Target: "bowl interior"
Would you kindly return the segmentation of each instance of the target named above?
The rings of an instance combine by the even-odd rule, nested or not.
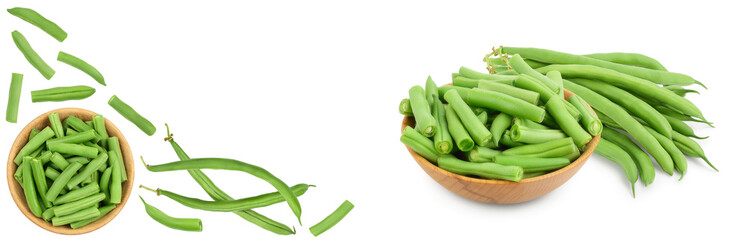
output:
[[[35,224],[49,231],[61,234],[70,235],[82,234],[93,231],[105,225],[118,215],[127,202],[132,189],[134,180],[133,163],[133,158],[129,144],[119,129],[111,122],[105,118],[105,125],[109,136],[118,137],[122,153],[128,180],[122,183],[122,202],[114,209],[107,214],[96,221],[77,229],[73,229],[68,226],[55,226],[33,215],[28,207],[22,187],[13,176],[18,166],[13,161],[20,150],[28,141],[29,132],[33,129],[41,130],[45,127],[50,125],[48,117],[50,113],[57,112],[62,120],[70,116],[75,116],[85,121],[91,120],[96,113],[88,110],[77,108],[61,108],[44,113],[33,120],[25,127],[21,131],[15,140],[11,148],[7,165],[7,179],[10,191],[15,203],[24,215]]]

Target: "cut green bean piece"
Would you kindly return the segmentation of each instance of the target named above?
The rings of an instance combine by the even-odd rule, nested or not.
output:
[[[74,201],[59,205],[55,206],[55,216],[63,216],[71,214],[86,208],[89,206],[94,205],[104,200],[105,195],[102,192],[97,194],[93,195]]]
[[[409,98],[411,102],[411,106],[416,122],[416,129],[421,133],[427,137],[433,136],[436,128],[437,128],[436,121],[431,113],[431,110],[423,88],[419,86],[413,86],[409,91]]]
[[[151,136],[156,132],[156,128],[154,127],[152,123],[135,111],[132,107],[125,103],[121,100],[115,95],[113,95],[108,102],[108,104],[124,117],[128,120],[133,123],[145,133],[149,136]]]
[[[100,216],[100,212],[96,206],[88,207],[67,215],[57,215],[52,218],[52,222],[53,226],[59,226],[69,224],[75,222],[93,218]]]
[[[451,107],[459,118],[462,124],[472,138],[475,144],[482,146],[488,144],[491,139],[491,133],[476,115],[459,95],[456,90],[449,90],[444,96]]]
[[[635,199],[635,187],[634,183],[638,180],[638,174],[636,165],[627,152],[622,149],[618,146],[604,139],[600,139],[598,144],[594,151],[594,152],[599,154],[605,158],[610,160],[616,163],[622,167],[625,175],[631,184],[633,195]]]
[[[99,169],[101,165],[105,164],[108,158],[108,154],[104,152],[101,152],[82,170],[69,181],[66,185],[69,189],[85,180],[85,179],[90,177],[95,172]]]
[[[470,151],[475,145],[473,140],[470,136],[452,107],[450,105],[446,105],[444,109],[445,109],[445,115],[447,122],[448,127],[450,134],[454,140],[457,147],[460,151],[465,152]]]
[[[59,205],[75,201],[94,195],[100,191],[100,186],[96,183],[92,183],[87,185],[83,187],[69,192],[65,194],[58,197],[54,202],[55,205]]]
[[[65,63],[78,69],[90,76],[99,83],[106,86],[106,84],[103,75],[95,68],[86,62],[74,56],[64,52],[60,51],[57,58],[58,61]]]
[[[503,147],[504,146],[511,148],[526,145],[523,143],[516,142],[512,140],[511,139],[510,134],[507,129],[501,136],[500,143]]]
[[[109,202],[115,204],[121,203],[122,197],[122,184],[123,180],[122,180],[121,176],[122,169],[120,165],[115,162],[114,163],[110,162],[110,166],[112,167],[111,180],[109,190],[110,191],[109,198]],[[116,156],[116,152],[110,150],[107,155],[111,158]]]
[[[439,96],[442,100],[446,101],[444,98],[444,94],[448,91],[453,89],[457,91],[460,97],[464,100],[466,100],[468,95],[468,90],[469,92],[470,88],[461,87],[449,85],[439,86]]]
[[[61,173],[51,167],[46,167],[45,172],[45,176],[53,181],[57,179],[57,176],[58,178],[60,174]]]
[[[342,220],[354,207],[352,203],[346,200],[332,213],[321,221],[313,226],[309,229],[312,234],[316,237],[325,232],[334,226]]]
[[[520,99],[534,105],[537,105],[540,97],[538,93],[520,88],[515,87],[511,85],[500,83],[492,82],[484,80],[479,80],[477,87],[483,89],[503,93],[510,96]]]
[[[93,128],[89,126],[82,120],[74,116],[69,116],[64,120],[65,124],[66,124],[74,129],[78,132],[83,132],[88,131],[93,129]]]
[[[46,141],[46,142],[48,149],[50,144],[59,143],[69,143],[74,144],[87,142],[92,140],[93,139],[98,139],[99,136],[98,136],[96,132],[92,129],[92,130],[85,131],[78,133],[74,135],[66,136],[58,138],[51,139]]]
[[[95,93],[96,91],[95,89],[87,86],[79,85],[78,86],[58,87],[47,89],[37,90],[31,91],[31,96],[32,102],[56,102],[72,100],[78,100],[87,98]]]
[[[525,127],[515,124],[514,124],[509,131],[512,141],[530,144],[534,144],[546,142],[554,140],[566,138],[568,137],[563,131],[554,129],[538,129]]]
[[[77,229],[81,227],[85,226],[101,218],[102,217],[107,214],[115,208],[117,206],[113,204],[109,204],[98,208],[99,214],[99,216],[70,223],[70,227],[73,229]]]
[[[35,128],[30,131],[28,140],[30,140],[34,138],[39,132],[40,134],[40,130],[39,130]],[[28,144],[28,141],[27,142]]]
[[[71,128],[66,128],[66,136],[74,135],[80,133]]]
[[[406,126],[401,135],[400,141],[417,153],[423,157],[430,161],[436,161],[436,158],[440,155],[434,147],[434,142],[424,136],[420,133],[409,126]]]
[[[27,8],[16,7],[14,8],[6,9],[9,13],[39,28],[60,42],[62,42],[67,38],[67,33],[56,24],[53,22],[47,19],[34,10]]]
[[[24,157],[21,165],[24,165],[23,172],[23,187],[27,205],[32,214],[40,218],[43,212],[42,204],[37,195],[38,194],[42,194],[37,192],[35,184],[33,172],[31,164],[32,158],[30,157]]]
[[[586,130],[582,128],[579,124],[569,113],[566,109],[563,103],[564,100],[557,96],[553,96],[546,104],[546,107],[548,111],[553,118],[559,125],[565,134],[573,138],[575,143],[578,147],[582,147],[591,141],[592,137]]]
[[[537,122],[541,122],[545,116],[545,110],[542,109],[535,105],[505,94],[482,89],[470,89],[468,96],[468,101],[471,105],[507,113],[511,115],[528,119]]]
[[[561,73],[557,71],[548,71],[550,72],[546,73],[546,77],[547,77],[560,87],[560,89],[557,94],[558,95],[564,100],[565,96],[563,85],[563,79]],[[533,68],[536,68],[541,67],[546,65],[548,64],[543,64],[542,66],[538,66],[538,67],[533,66]],[[525,61],[527,62],[527,58]]]
[[[539,172],[525,172],[523,178],[523,179],[527,179],[544,175],[550,172],[545,171],[541,171]]]
[[[99,136],[100,136],[101,140],[99,143],[101,144],[103,148],[107,148],[107,140],[109,137],[105,124],[105,120],[102,115],[98,114],[97,114],[92,117],[92,121],[94,126],[94,129]]]
[[[67,168],[69,166],[70,162],[67,161],[61,154],[57,152],[53,152],[52,156],[50,158],[51,166],[59,170],[63,170]]]
[[[399,111],[402,115],[407,116],[413,116],[412,109],[410,105],[410,100],[407,98],[406,98],[402,100],[399,105]]]
[[[498,84],[511,85],[518,76],[513,76],[497,75],[494,79],[490,80],[480,79],[474,79],[460,76],[453,78],[453,85],[455,86],[469,88],[474,88],[478,87],[480,81],[484,81],[493,83]]]
[[[507,166],[515,166],[522,167],[524,171],[532,172],[543,171],[549,171],[559,169],[570,164],[570,160],[565,158],[542,158],[532,157],[518,156],[514,156],[496,155],[492,160],[496,163]]]
[[[639,170],[639,174],[645,185],[645,186],[650,184],[654,181],[655,173],[654,167],[652,162],[650,156],[642,150],[633,141],[623,134],[620,133],[615,130],[605,127],[604,126],[602,133],[603,138],[620,147],[624,150],[634,159],[637,166]]]
[[[46,178],[44,171],[44,167],[39,159],[35,158],[31,160],[30,164],[34,181],[38,194],[41,199],[41,201],[45,208],[49,208],[53,206],[51,201],[47,201],[45,195],[48,189]]]
[[[59,115],[59,113],[55,112],[48,115],[49,121],[50,121],[50,125],[55,134],[56,138],[60,138],[65,137],[65,134],[62,122],[61,121]]]
[[[56,71],[50,67],[32,48],[27,40],[24,35],[17,31],[12,31],[12,37],[15,44],[30,64],[35,68],[48,80],[52,78]]]
[[[581,123],[585,128],[591,135],[596,136],[600,135],[602,131],[602,124],[597,116],[593,112],[586,102],[580,97],[576,95],[571,95],[568,100],[580,113],[581,117]]]
[[[95,148],[82,145],[67,143],[51,143],[47,145],[47,146],[50,151],[57,152],[65,154],[69,154],[91,158],[95,158],[99,151]]]
[[[429,106],[433,106],[434,102],[433,101],[433,97],[431,96],[436,96],[438,100],[438,87],[432,79],[431,76],[428,76],[425,85],[425,96]]]
[[[500,151],[485,147],[480,147],[480,146],[472,149],[468,154],[468,160],[471,162],[492,162],[493,157],[500,155],[502,155]]]
[[[111,167],[107,167],[105,171],[103,172],[99,181],[100,191],[104,193],[105,193],[105,202],[110,202],[110,196],[111,192],[110,191],[111,181],[112,167],[110,166]]]
[[[540,153],[545,152],[552,149],[569,146],[576,146],[571,137],[567,137],[562,139],[554,140],[542,143],[526,145],[511,148],[503,151],[502,154],[505,155],[524,155]]]
[[[447,171],[457,174],[467,176],[477,176],[488,179],[495,179],[513,181],[517,182],[521,180],[523,175],[523,170],[521,167],[513,166],[506,166],[490,162],[480,163],[476,163],[464,161],[451,156],[444,155],[439,157],[437,162],[439,167]]]
[[[45,196],[46,196],[47,200],[54,202],[67,183],[77,172],[82,166],[80,163],[72,163],[64,169],[60,175],[56,178],[51,186]]]
[[[448,127],[448,123],[446,117],[446,112],[444,104],[438,99],[438,93],[432,96],[434,104],[432,106],[432,112],[436,120],[437,126],[434,137],[434,141],[435,147],[438,153],[443,154],[448,154],[452,151],[453,147],[452,137],[450,134]]]
[[[8,101],[6,112],[6,121],[13,123],[16,123],[18,114],[20,97],[22,88],[23,74],[16,73],[12,73],[12,76],[9,90]]]
[[[495,117],[492,122],[490,129],[489,129],[492,134],[492,138],[493,146],[499,147],[501,145],[500,141],[504,133],[510,126],[512,122],[512,116],[508,114],[502,112]]]
[[[459,74],[467,78],[474,79],[493,80],[497,80],[501,81],[506,79],[505,76],[498,75],[494,74],[489,74],[480,72],[467,68],[463,66],[459,70]]]
[[[107,144],[109,151],[114,151],[117,157],[114,163],[118,163],[120,170],[120,180],[123,182],[128,180],[127,177],[127,173],[126,168],[124,164],[124,160],[119,142],[118,138],[116,137],[111,137],[107,139]],[[112,164],[111,161],[110,164]]]
[[[508,64],[512,69],[520,74],[525,74],[530,76],[538,80],[551,90],[555,94],[562,90],[560,86],[546,76],[536,71],[531,67],[524,61],[523,57],[518,54],[515,54],[509,59]]]
[[[24,156],[27,156],[38,149],[46,141],[54,136],[54,131],[49,127],[45,127],[42,131],[32,138],[25,146],[21,148],[18,153],[14,159],[14,164],[20,165],[22,161]]]
[[[42,214],[42,219],[49,222],[54,216],[54,207],[50,207],[52,208],[47,208]]]
[[[144,205],[147,213],[151,218],[165,226],[174,229],[186,231],[193,231],[202,232],[202,223],[200,219],[194,218],[175,218],[170,216],[166,214],[160,210],[148,204],[140,196],[140,198]]]

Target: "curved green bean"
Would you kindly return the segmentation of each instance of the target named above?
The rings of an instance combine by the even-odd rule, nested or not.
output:
[[[439,167],[445,170],[456,174],[468,176],[477,176],[488,179],[495,179],[513,181],[517,182],[521,180],[523,175],[523,170],[521,167],[513,166],[506,166],[491,162],[477,163],[463,161],[452,156],[443,155],[439,157],[437,162]]]
[[[568,100],[580,113],[581,117],[581,123],[590,134],[594,136],[600,135],[602,128],[602,124],[599,119],[592,111],[586,102],[580,97],[576,95],[571,95]]]
[[[557,123],[566,135],[570,136],[578,147],[582,147],[590,141],[593,137],[583,129],[579,123],[572,117],[566,109],[563,103],[564,100],[557,96],[553,96],[546,104],[546,109]]]
[[[701,158],[712,168],[719,173],[719,170],[709,161],[705,155],[704,150],[700,146],[700,145],[693,140],[687,137],[676,132],[673,136],[673,141],[677,148],[681,150],[685,154]],[[688,149],[690,151],[684,151],[684,149]]]
[[[620,147],[626,151],[635,161],[639,170],[640,176],[643,181],[645,186],[653,183],[655,176],[655,171],[654,166],[649,155],[642,150],[630,139],[626,136],[610,128],[604,127],[602,133],[602,138],[603,138]]]
[[[12,76],[9,90],[8,101],[6,112],[6,121],[13,123],[17,122],[18,111],[21,92],[22,86],[23,74],[16,73],[12,73]]]
[[[315,237],[325,232],[334,226],[342,220],[354,207],[352,203],[346,200],[332,213],[325,218],[321,221],[313,226],[309,230]]]
[[[274,187],[281,194],[288,204],[291,209],[300,221],[301,211],[301,207],[297,198],[286,184],[266,170],[260,167],[236,160],[221,158],[196,158],[192,159],[151,166],[146,164],[148,170],[154,172],[174,171],[178,170],[201,169],[231,170],[236,171],[241,171],[252,175],[266,181]]]
[[[594,66],[584,65],[554,65],[556,64],[537,69],[538,72],[545,73],[552,70],[556,70],[562,73],[566,77],[575,77],[600,80],[620,88],[627,90],[640,96],[651,98],[674,107],[678,110],[689,115],[704,119],[702,113],[693,103],[686,99],[677,95],[671,91],[646,80],[612,70]]]
[[[517,98],[499,92],[495,92],[483,89],[471,89],[468,93],[468,102],[473,106],[481,107],[506,113],[511,115],[528,119],[537,122],[541,122],[545,116],[545,111],[537,106]]]
[[[31,157],[24,157],[22,164],[24,165],[23,170],[23,185],[24,193],[29,210],[37,217],[41,217],[43,211],[41,203],[37,195],[38,194],[31,165],[32,159]]]
[[[540,158],[536,157],[514,156],[498,155],[493,158],[493,162],[503,165],[508,166],[515,166],[522,167],[524,171],[528,172],[549,171],[559,169],[566,166],[570,164],[570,160],[566,158]]]
[[[684,155],[677,147],[672,140],[660,134],[653,129],[647,126],[643,126],[650,134],[654,136],[663,147],[670,155],[674,163],[675,169],[682,174],[679,180],[683,178],[686,172],[687,168],[687,160]]]
[[[650,105],[628,92],[614,86],[605,83],[584,79],[568,79],[571,81],[589,89],[603,96],[622,107],[643,120],[650,126],[666,137],[671,138],[673,130],[666,118]]]
[[[511,83],[507,84],[488,81],[486,80],[479,80],[478,83],[477,88],[485,89],[488,90],[502,93],[525,101],[533,105],[537,105],[540,98],[539,93],[512,86]],[[513,83],[514,80],[510,81]]]
[[[492,138],[493,146],[497,147],[501,146],[500,141],[505,131],[509,128],[512,123],[513,116],[502,112],[496,116],[492,122],[490,129],[489,129],[492,134]]]
[[[64,52],[60,51],[58,54],[57,60],[61,62],[65,63],[80,70],[90,76],[99,83],[106,86],[106,84],[103,75],[95,68],[86,62],[74,56]]]
[[[509,59],[508,63],[511,68],[515,71],[520,74],[525,74],[530,76],[536,79],[542,83],[547,87],[556,95],[559,91],[562,91],[561,87],[552,80],[546,76],[536,71],[525,62],[523,58],[520,54],[513,54],[511,58]]]
[[[167,190],[159,189],[153,190],[142,185],[139,187],[167,197],[187,207],[200,210],[222,212],[232,212],[240,210],[258,208],[272,205],[278,203],[283,202],[284,198],[277,192],[269,193],[252,197],[233,200],[215,201],[207,201],[196,198],[187,197]],[[298,184],[290,188],[295,196],[300,197],[307,191],[310,186],[315,187],[312,185],[302,184]]]
[[[49,127],[45,127],[45,128],[28,141],[26,145],[23,146],[14,159],[14,164],[20,165],[22,161],[24,156],[27,156],[38,149],[43,145],[46,141],[54,136],[54,131]]]
[[[436,129],[433,140],[434,140],[435,148],[439,154],[447,154],[451,152],[453,148],[452,138],[449,131],[448,123],[446,117],[446,112],[444,104],[440,101],[437,94],[431,96],[433,99],[432,112],[437,124],[437,128]]]
[[[156,132],[156,129],[151,122],[135,111],[132,107],[125,103],[121,100],[114,94],[107,103],[125,118],[134,124],[150,137]]]
[[[70,223],[70,228],[75,229],[82,227],[91,223],[99,219],[110,212],[111,211],[115,208],[116,208],[116,205],[112,204],[108,205],[106,205],[99,208],[98,207],[99,215],[100,216]]]
[[[166,214],[162,211],[153,206],[148,204],[140,196],[140,198],[144,205],[147,213],[151,218],[165,226],[175,229],[179,230],[188,231],[193,231],[202,232],[202,223],[200,219],[194,218],[175,218],[170,216]]]
[[[444,94],[444,97],[447,101],[461,121],[464,127],[477,145],[484,146],[490,142],[492,136],[490,131],[486,127],[478,118],[463,99],[459,95],[456,90],[450,90]]]
[[[593,91],[569,81],[565,80],[564,85],[566,88],[583,98],[595,109],[599,117],[603,114],[612,118],[614,122],[627,132],[649,152],[655,159],[663,170],[672,176],[674,165],[673,160],[657,139],[644,129],[642,125],[635,119],[624,109],[601,95]],[[604,119],[600,117],[601,121]]]
[[[62,42],[67,38],[67,33],[56,24],[53,22],[47,19],[34,10],[27,8],[16,7],[14,8],[6,9],[9,13],[39,28],[60,42]]]
[[[52,78],[55,74],[55,70],[50,67],[33,49],[29,43],[26,39],[23,34],[22,34],[16,30],[12,32],[12,37],[15,44],[30,64],[35,68],[48,80]]]
[[[450,105],[446,105],[444,109],[445,109],[445,115],[448,126],[448,129],[457,146],[460,151],[465,152],[469,151],[476,145],[472,139],[454,110]]]
[[[430,107],[423,88],[419,86],[413,86],[409,91],[409,97],[411,105],[412,110],[417,124],[416,125],[417,130],[427,137],[433,136],[436,128],[437,128],[436,121],[431,112]]]
[[[87,98],[95,93],[96,90],[94,88],[82,85],[76,86],[58,87],[47,89],[31,91],[31,96],[32,102],[44,102],[53,101],[55,102],[73,100],[78,100]]]
[[[594,151],[594,152],[599,154],[605,158],[610,160],[616,163],[622,167],[627,178],[631,184],[633,195],[635,199],[635,183],[638,179],[637,167],[633,159],[629,155],[629,154],[620,147],[604,139],[600,139],[598,144]]]
[[[667,71],[667,70],[660,62],[655,59],[645,55],[636,53],[618,52],[610,52],[608,53],[600,53],[586,54],[582,56],[584,56],[605,61],[626,65],[641,67],[650,69],[654,70]]]

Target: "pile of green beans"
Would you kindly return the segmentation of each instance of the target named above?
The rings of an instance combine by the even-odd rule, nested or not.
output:
[[[687,156],[700,158],[715,171],[719,171],[707,158],[703,150],[694,139],[706,139],[696,135],[691,127],[685,121],[703,123],[713,127],[712,123],[706,120],[699,109],[685,97],[687,93],[699,93],[698,91],[683,87],[695,84],[704,87],[702,83],[685,74],[670,72],[657,60],[642,54],[617,52],[578,55],[536,48],[499,47],[483,58],[493,73],[473,76],[492,76],[491,78],[518,76],[514,84],[526,89],[537,89],[544,84],[548,85],[552,81],[527,81],[525,75],[538,76],[528,70],[549,75],[559,73],[562,79],[561,86],[575,93],[575,99],[570,99],[573,105],[580,106],[584,100],[595,110],[599,117],[591,122],[588,115],[582,114],[582,125],[590,127],[588,131],[602,131],[602,138],[606,141],[601,141],[595,152],[621,165],[632,186],[639,177],[646,186],[653,183],[655,174],[652,157],[664,172],[672,175],[674,171],[681,172],[681,180],[687,169]],[[552,93],[540,91],[541,100]],[[525,134],[524,128],[517,128],[517,135]],[[516,64],[519,59],[524,60],[527,64]]]
[[[122,202],[122,184],[127,181],[127,177],[118,138],[108,136],[103,117],[99,115],[94,115],[91,125],[74,116],[66,117],[62,122],[57,112],[48,114],[50,125],[41,130],[36,129],[32,130],[28,141],[13,160],[18,165],[14,177],[23,187],[27,203],[32,213],[55,226],[68,225],[72,228],[79,228],[97,220],[109,212]],[[66,125],[70,127],[67,134],[62,131]]]
[[[424,87],[416,86],[409,89],[409,97],[399,103],[399,112],[415,121],[415,127],[405,126],[400,141],[417,153],[442,169],[456,174],[487,179],[518,181],[526,178],[540,176],[564,167],[579,157],[580,153],[593,136],[600,135],[603,126],[590,107],[580,98],[570,103],[564,99],[563,80],[559,72],[551,72],[545,75],[532,69],[532,65],[516,55],[505,69],[512,68],[515,74],[500,75],[480,72],[464,67],[452,75],[452,85],[437,87],[429,76]]]

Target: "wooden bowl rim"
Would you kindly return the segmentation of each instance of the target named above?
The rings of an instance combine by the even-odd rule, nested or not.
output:
[[[429,168],[446,176],[454,178],[467,182],[483,184],[500,185],[520,184],[540,181],[558,176],[562,173],[570,170],[585,162],[594,151],[600,139],[600,135],[593,137],[591,141],[587,143],[585,149],[575,161],[568,165],[562,168],[546,174],[530,178],[524,179],[518,182],[503,180],[480,179],[461,175],[450,172],[440,168],[436,165],[423,157],[408,146],[406,144],[406,147],[416,161],[420,162],[422,166],[426,166]],[[408,126],[409,116],[404,116],[401,128],[401,132]],[[564,89],[566,97],[573,95],[575,94],[568,90]],[[596,114],[588,104],[588,106],[592,111],[596,116]]]
[[[59,226],[55,226],[34,215],[30,212],[25,199],[25,195],[18,190],[21,186],[14,178],[15,171],[17,167],[13,161],[17,154],[28,139],[28,135],[33,128],[33,123],[48,121],[48,115],[55,112],[71,115],[84,115],[90,118],[98,113],[85,109],[79,108],[59,108],[42,114],[32,120],[23,128],[14,141],[10,151],[7,166],[7,176],[8,186],[15,203],[20,211],[30,220],[35,224],[44,229],[56,233],[66,235],[78,235],[94,231],[102,227],[107,224],[119,214],[126,204],[132,191],[134,180],[134,162],[130,147],[122,132],[109,120],[104,117],[105,125],[110,136],[117,136],[119,139],[128,180],[124,182],[122,200],[114,209],[99,219],[83,227],[76,229],[72,229],[67,225]]]

